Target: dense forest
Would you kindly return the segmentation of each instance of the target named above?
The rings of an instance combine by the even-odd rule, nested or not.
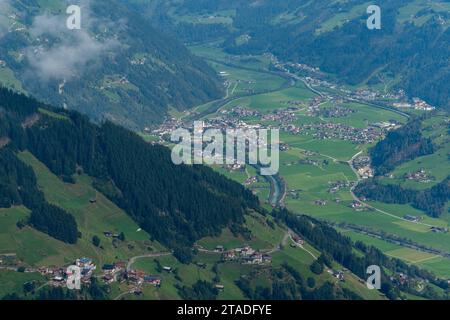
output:
[[[418,157],[434,153],[435,148],[431,139],[422,137],[421,124],[421,119],[413,119],[404,126],[394,131],[388,133],[385,139],[376,144],[370,151],[370,155],[372,160],[372,164],[375,169],[376,175],[383,175],[393,170],[398,165]]]
[[[414,207],[425,212],[429,215],[437,218],[443,214],[447,203],[450,199],[450,175],[445,180],[433,187],[425,190],[418,190],[406,189],[397,185],[387,184],[383,184],[376,180],[370,180],[360,183],[355,189],[355,194],[360,197],[364,197],[371,200],[394,204],[410,204]]]

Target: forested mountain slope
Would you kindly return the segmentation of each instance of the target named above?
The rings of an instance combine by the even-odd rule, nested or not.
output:
[[[272,52],[281,59],[308,64],[319,68],[323,71],[337,75],[339,79],[351,84],[371,84],[388,83],[390,87],[397,89],[405,89],[411,97],[420,97],[437,106],[450,108],[450,92],[449,88],[450,74],[450,47],[450,2],[445,0],[437,1],[413,0],[386,1],[380,4],[382,23],[381,30],[368,30],[366,24],[368,3],[363,0],[341,1],[316,1],[278,0],[248,1],[241,0],[221,1],[184,0],[180,1],[136,1],[132,1],[140,6],[151,4],[148,8],[148,14],[153,16],[154,25],[163,27],[182,37],[187,41],[196,42],[224,39],[226,49],[231,53],[242,54]]]
[[[169,149],[157,145],[153,146],[143,141],[138,135],[108,122],[100,126],[93,125],[87,117],[71,111],[55,113],[49,110],[53,109],[23,96],[18,96],[2,88],[0,94],[1,117],[0,128],[3,138],[11,141],[1,149],[5,158],[5,168],[2,172],[4,177],[2,184],[2,203],[7,206],[23,204],[38,213],[50,212],[41,209],[42,197],[36,189],[34,174],[16,159],[12,151],[28,149],[54,173],[67,182],[73,181],[72,175],[82,171],[97,179],[94,185],[125,211],[145,230],[157,240],[176,250],[192,246],[193,242],[204,236],[219,234],[223,227],[241,224],[247,210],[258,208],[258,200],[247,190],[204,166],[177,166],[172,164]],[[22,166],[16,170],[7,170],[14,164]],[[64,238],[64,230],[59,230],[60,238]],[[44,226],[39,229],[51,234]],[[29,119],[39,119],[30,125]],[[66,216],[65,222],[73,225]],[[76,242],[76,237],[66,240]],[[35,220],[41,225],[42,220]]]
[[[222,86],[215,72],[200,59],[191,55],[185,47],[174,38],[164,35],[150,25],[139,12],[132,11],[117,1],[81,1],[81,30],[69,30],[66,26],[66,9],[71,3],[64,0],[41,1],[37,0],[27,0],[23,1],[9,0],[1,2],[0,15],[0,83],[29,93],[44,101],[53,105],[81,111],[96,120],[106,119],[134,129],[140,129],[162,120],[170,108],[182,110],[222,96]]]
[[[67,185],[76,182],[78,188],[83,186],[79,179],[91,181],[99,194],[94,201],[102,199],[104,194],[126,213],[154,239],[168,247],[180,262],[188,263],[197,257],[192,245],[206,236],[218,237],[225,229],[232,230],[236,235],[243,236],[249,232],[244,223],[250,211],[264,221],[264,215],[272,226],[260,224],[272,229],[261,233],[272,232],[281,228],[288,230],[283,239],[292,235],[290,229],[321,252],[321,256],[314,258],[310,268],[312,273],[318,276],[327,268],[346,267],[353,274],[361,278],[366,278],[365,267],[376,263],[384,268],[381,292],[391,299],[399,299],[405,292],[428,298],[442,297],[435,289],[448,290],[448,283],[437,278],[432,274],[386,256],[379,250],[352,241],[324,223],[302,215],[295,215],[285,210],[269,212],[261,207],[258,200],[249,190],[206,167],[200,166],[176,166],[171,163],[169,148],[146,143],[139,136],[128,130],[107,122],[101,125],[92,124],[87,117],[76,112],[59,110],[19,94],[0,88],[0,140],[5,141],[0,148],[0,208],[10,208],[21,217],[26,216],[23,211],[26,206],[31,212],[28,218],[17,222],[17,228],[23,228],[26,224],[72,246],[78,241],[86,244],[86,233],[93,235],[83,220],[83,225],[77,225],[73,215],[77,210],[66,211],[46,201],[47,197],[55,199],[47,184],[44,198],[35,176],[38,168],[45,165],[45,169],[38,170],[41,176],[49,169]],[[257,275],[259,269],[247,277],[234,278],[235,284],[248,299],[358,299],[361,297],[346,286],[327,282],[319,287],[305,285],[304,275],[299,272],[293,264],[278,262]],[[427,289],[419,292],[415,286],[402,285],[387,275],[400,273],[405,274],[416,280],[429,282]],[[181,296],[187,298],[197,297],[196,285],[191,287],[183,286],[178,288]],[[270,286],[253,286],[252,282],[262,275],[270,278]],[[285,251],[278,242],[276,251]],[[93,208],[92,215],[100,213]]]

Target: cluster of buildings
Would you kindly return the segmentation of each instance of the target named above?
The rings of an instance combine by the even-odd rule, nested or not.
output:
[[[298,163],[301,164],[306,165],[319,166],[319,161],[314,159],[306,158],[304,159],[302,159],[298,160]]]
[[[449,229],[445,227],[432,226],[431,228],[430,228],[433,233],[448,233],[449,231]]]
[[[117,85],[123,85],[128,84],[130,83],[128,79],[124,76],[122,76],[116,79],[108,78],[110,79],[105,80],[104,84],[101,87],[100,85],[100,90],[104,90],[110,88],[112,88]]]
[[[135,58],[130,61],[131,65],[145,65],[145,64],[147,60],[147,58],[145,57],[138,57],[140,58]]]
[[[321,72],[319,68],[317,67],[312,67],[305,64],[299,63],[295,63],[289,62],[285,64],[285,66],[295,70],[304,71],[312,73],[319,73]],[[279,68],[284,66],[280,65]]]
[[[149,275],[144,272],[145,271],[135,270],[130,270],[126,272],[126,276],[125,277],[128,282],[130,285],[139,286],[146,284],[152,285],[158,287],[162,286],[161,285],[161,279],[160,275]]]
[[[354,159],[352,164],[355,169],[357,172],[360,178],[365,179],[372,178],[374,175],[374,171],[372,167],[371,166],[371,160],[369,156],[360,156]]]
[[[326,200],[318,199],[319,200],[315,200],[314,203],[316,206],[325,206],[327,205],[327,201]]]
[[[244,185],[247,186],[248,186],[254,183],[258,182],[258,178],[257,176],[253,176],[249,178],[244,181]]]
[[[389,131],[397,129],[401,127],[401,124],[396,121],[382,121],[384,122],[379,122],[371,124],[372,127],[378,128],[385,131]]]
[[[430,105],[425,101],[419,98],[416,97],[412,99],[412,103],[408,102],[398,102],[393,104],[394,107],[401,109],[412,109],[424,111],[431,111],[435,110],[435,107]]]
[[[183,122],[180,120],[173,118],[169,118],[171,119],[166,119],[157,129],[153,130],[150,128],[144,128],[144,133],[148,134],[152,133],[160,137],[169,136],[173,133],[172,132],[179,128],[183,128]]]
[[[332,269],[328,270],[328,274],[329,273],[338,280],[341,281],[345,281],[345,274],[343,270],[330,270]]]
[[[350,203],[350,207],[356,211],[360,212],[363,211],[367,211],[368,208],[367,207],[364,203],[355,200]]]
[[[354,182],[342,181],[338,181],[334,182],[329,182],[329,187],[328,192],[333,194],[338,192],[342,189],[346,188],[350,188],[354,186]]]
[[[295,110],[301,110],[299,109],[304,108],[308,105],[307,104],[305,101],[299,100],[290,100],[288,101],[284,101],[280,103],[286,105],[287,105],[291,108],[295,108]]]
[[[37,271],[42,275],[50,279],[49,283],[53,286],[58,287],[66,287],[68,274],[67,273],[67,269],[62,267],[41,267],[34,271]],[[90,258],[81,257],[75,261],[75,265],[80,268],[81,274],[81,278],[80,280],[82,284],[90,284],[93,273],[96,269],[96,266]]]
[[[114,282],[127,282],[132,288],[139,288],[141,285],[146,284],[153,285],[159,287],[161,284],[161,279],[160,275],[150,275],[138,270],[127,270],[127,264],[125,261],[121,261],[111,264],[104,264],[100,274],[94,275],[94,272],[97,268],[92,259],[83,257],[76,260],[74,264],[75,265],[80,268],[80,280],[81,284],[90,285],[92,277],[97,277],[107,284],[110,284]],[[49,285],[56,287],[66,287],[68,276],[66,267],[41,267],[36,269],[25,269],[24,272],[37,272],[49,279]],[[8,262],[5,257],[5,255],[0,255],[0,267]],[[163,270],[169,272],[173,270],[169,267],[164,267]]]
[[[241,106],[236,106],[231,110],[231,114],[238,117],[259,117],[260,115],[261,114],[257,111],[253,109],[248,108]],[[226,112],[228,111],[223,111]]]
[[[304,245],[304,240],[301,238],[296,234],[291,234],[292,239],[296,244],[301,246]]]
[[[374,176],[374,170],[370,167],[363,167],[358,169],[357,170],[358,174],[362,179],[366,179],[373,178]]]
[[[263,253],[253,249],[249,246],[245,246],[241,248],[237,248],[227,251],[223,251],[222,256],[223,261],[236,261],[245,264],[269,264],[273,261],[271,255]]]
[[[126,262],[117,262],[113,264],[105,264],[102,269],[102,273],[101,278],[106,283],[110,283],[118,281],[122,282],[126,281],[129,285],[139,291],[139,287],[143,285],[152,285],[156,287],[160,287],[162,282],[161,276],[158,274],[148,274],[141,270],[128,270]],[[172,272],[172,268],[167,266],[163,266],[161,270],[169,273]]]
[[[302,133],[306,135],[311,135],[315,138],[320,140],[337,139],[346,141],[350,141],[356,144],[370,144],[379,141],[384,136],[383,132],[377,128],[369,126],[369,127],[362,129],[349,126],[344,124],[336,123],[314,123],[312,124],[304,124],[297,127],[294,125],[290,125],[284,128],[283,129],[293,134],[297,134]]]
[[[264,121],[276,121],[281,123],[282,124],[289,124],[297,120],[297,117],[295,112],[296,108],[289,107],[286,109],[278,109],[269,114],[264,115],[261,119]]]
[[[406,285],[409,281],[409,276],[406,274],[402,273],[398,273],[391,276],[390,275],[390,280],[395,283],[397,283],[401,285]]]
[[[125,273],[126,267],[126,262],[121,261],[113,264],[104,264],[102,268],[102,272],[101,279],[106,283],[112,283],[118,281],[122,278]]]
[[[291,198],[294,199],[299,199],[300,197],[300,191],[302,190],[291,189],[293,190],[289,190],[287,195]]]
[[[411,215],[406,215],[405,214],[404,219],[409,221],[412,222],[419,222],[421,219],[422,218],[417,216]]]
[[[15,253],[12,253],[8,254],[1,254],[0,257],[0,266],[5,267],[11,266],[15,266],[17,263],[17,256]]]
[[[340,118],[345,117],[351,114],[356,113],[356,110],[352,109],[342,106],[335,106],[335,105],[330,107],[324,108],[322,108],[318,106],[313,107],[309,107],[308,110],[309,115],[316,117],[333,118]]]
[[[415,172],[405,174],[404,177],[405,180],[410,180],[423,183],[427,183],[432,181],[431,176],[430,178],[425,170],[426,169],[421,168],[421,169]]]

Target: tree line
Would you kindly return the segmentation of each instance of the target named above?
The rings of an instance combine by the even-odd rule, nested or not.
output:
[[[15,130],[21,133],[20,144],[13,139],[12,144],[18,150],[28,150],[42,162],[55,174],[67,182],[73,182],[75,173],[81,171],[95,178],[95,187],[125,211],[146,231],[154,238],[174,250],[178,257],[186,261],[190,260],[192,244],[201,237],[218,235],[224,227],[240,224],[244,221],[244,214],[251,209],[257,210],[259,206],[258,200],[249,190],[204,166],[177,166],[172,163],[169,148],[157,145],[150,145],[135,133],[109,122],[95,125],[85,116],[73,111],[51,109],[58,117],[39,112],[40,120],[32,126],[24,128],[15,126]],[[35,212],[41,219],[33,219],[35,226],[47,231],[57,229],[58,233],[66,231],[67,240],[73,238],[73,229],[51,224],[48,220],[57,214],[56,208],[47,206],[36,206]],[[59,216],[70,224],[68,216],[59,212]],[[30,107],[26,116],[35,114],[37,110]],[[6,91],[11,99],[17,99],[16,94]],[[20,124],[20,119],[16,117],[15,122]],[[48,211],[47,215],[43,215],[43,211]],[[47,221],[46,229],[42,226]],[[21,99],[29,99],[21,95]]]
[[[355,194],[359,197],[364,197],[371,200],[395,204],[410,204],[414,207],[425,212],[432,217],[438,218],[443,214],[446,207],[446,203],[450,200],[450,175],[444,181],[428,189],[420,190],[407,189],[398,185],[386,184],[382,184],[376,179],[369,180],[361,182],[354,190]]]

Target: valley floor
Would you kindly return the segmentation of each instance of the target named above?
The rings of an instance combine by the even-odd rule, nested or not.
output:
[[[202,106],[182,115],[180,119],[186,121],[199,120],[226,119],[227,114],[233,113],[233,117],[249,124],[275,125],[281,128],[281,139],[288,147],[281,152],[279,179],[275,182],[258,175],[255,169],[248,166],[241,170],[231,170],[221,167],[215,167],[218,171],[235,180],[245,184],[269,205],[283,205],[295,212],[310,215],[334,224],[354,240],[359,240],[377,247],[388,255],[427,269],[444,278],[450,278],[450,234],[433,232],[432,227],[450,227],[450,214],[446,213],[439,219],[430,218],[424,213],[408,205],[394,205],[357,199],[352,191],[361,177],[352,165],[352,160],[363,154],[381,138],[357,138],[359,130],[366,130],[370,126],[388,122],[405,123],[408,119],[408,114],[350,98],[341,93],[340,99],[328,93],[330,89],[319,86],[312,87],[293,73],[268,70],[271,62],[267,56],[230,56],[214,45],[205,44],[193,47],[191,51],[206,58],[217,71],[222,73],[227,86],[232,89],[223,100]],[[448,157],[448,136],[441,141],[439,151],[430,156],[421,157],[402,165],[396,169],[388,183],[399,183],[415,188],[429,188],[445,178],[450,164]],[[438,115],[427,122],[437,131],[428,133],[434,137],[446,135],[446,115]],[[404,180],[403,175],[423,167],[434,179],[424,182]],[[289,107],[295,107],[292,119],[287,121],[281,117],[267,117]],[[321,124],[335,124],[332,130],[344,132],[337,137],[322,128]],[[392,241],[393,236],[416,241],[418,246],[406,245],[400,241]],[[258,115],[236,115],[237,107],[255,111]],[[283,196],[273,200],[271,189],[283,189]],[[298,134],[284,130],[289,124],[301,129]],[[336,105],[342,106],[348,113],[334,115]],[[419,217],[420,221],[409,221],[408,216]],[[361,208],[351,208],[356,201],[361,204]],[[311,108],[316,100],[319,108]],[[328,109],[332,112],[324,113],[322,109]],[[251,176],[257,179],[249,183]]]

